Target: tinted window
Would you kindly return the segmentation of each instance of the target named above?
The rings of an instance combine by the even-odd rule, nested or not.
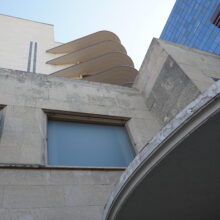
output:
[[[48,161],[49,165],[64,166],[84,166],[107,167],[125,167],[130,163],[134,156],[129,140],[124,127],[122,126],[117,126],[94,124],[90,124],[70,122],[66,122],[49,120],[48,125]]]

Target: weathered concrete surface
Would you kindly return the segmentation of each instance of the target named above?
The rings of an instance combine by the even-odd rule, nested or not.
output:
[[[153,120],[137,118],[131,118],[127,123],[128,130],[132,137],[136,137],[135,138],[134,142],[133,139],[130,141],[133,141],[133,146],[135,147],[136,153],[140,152],[142,150],[143,146],[143,144],[147,144],[156,133],[159,129],[160,127],[157,122],[157,120],[153,119]]]
[[[104,205],[115,184],[122,172],[117,170],[113,171],[66,170],[30,169],[15,169],[19,166],[32,167],[47,167],[47,115],[43,109],[68,112],[68,114],[83,113],[88,115],[93,114],[102,116],[121,117],[130,118],[126,124],[127,129],[136,152],[140,151],[141,149],[157,131],[159,126],[148,111],[143,98],[137,89],[130,88],[63,78],[4,69],[0,69],[0,167],[9,166],[14,168],[9,169],[5,168],[0,168],[0,219],[9,220],[15,219],[24,220],[58,220],[62,219],[67,220],[73,219],[84,220],[100,220],[103,212]],[[155,124],[152,128],[148,125]],[[149,128],[151,132],[146,132]]]
[[[220,81],[213,85],[185,108],[153,138],[135,158],[122,175],[119,181],[110,196],[105,208],[103,220],[117,219],[116,217],[121,210],[122,207],[129,196],[142,181],[146,180],[148,175],[155,167],[158,164],[176,148],[178,148],[180,143],[182,142],[202,124],[206,122],[210,117],[219,112],[220,100],[219,101],[220,91]],[[207,186],[209,181],[218,183],[219,179],[219,175],[214,175],[218,173],[219,166],[215,167],[211,160],[197,157],[197,161],[200,161],[201,167],[205,168],[206,164],[210,168],[216,179],[211,177],[210,173],[206,173],[207,177],[206,176]],[[215,133],[215,143],[212,139],[208,139],[203,147],[207,149],[207,152],[213,156],[216,152],[212,150],[214,145],[219,150],[219,135]],[[193,166],[187,168],[189,173],[182,173],[181,176],[191,173]],[[187,159],[179,164],[179,168],[184,167],[185,162],[187,165]],[[215,213],[206,213],[206,215],[214,216],[219,213],[217,209]],[[207,198],[211,200],[208,194],[200,201],[204,204],[202,200],[207,200]],[[197,136],[197,144],[194,139],[194,144],[198,146],[200,136]],[[206,138],[207,128],[206,126],[205,133],[202,134],[204,139]],[[212,120],[212,127],[216,128],[215,121]],[[163,177],[166,178],[166,173],[162,173]],[[215,162],[220,160],[215,156]],[[203,189],[204,187],[199,186],[198,182],[197,187]],[[188,155],[193,152],[188,150]],[[192,151],[193,143],[190,143]],[[193,180],[191,180],[191,188],[193,184]],[[184,214],[180,217],[184,220]],[[151,196],[151,190],[149,189],[149,193]],[[213,204],[208,204],[210,208]],[[197,177],[197,181],[199,182],[199,177]],[[179,159],[181,159],[181,155],[179,155]],[[202,213],[200,209],[198,213]],[[191,219],[195,219],[191,215]],[[204,150],[201,155],[204,155]],[[194,161],[191,161],[191,166]],[[202,170],[200,175],[203,175]],[[209,189],[213,192],[213,189]],[[153,204],[156,204],[155,200]],[[190,188],[190,183],[188,187]],[[156,182],[160,185],[160,183]],[[167,195],[167,199],[169,200]]]
[[[178,64],[180,67],[197,86],[202,92],[206,90],[213,83],[212,79],[214,78],[216,79],[220,79],[220,72],[219,70],[220,66],[220,62],[219,64],[220,59],[219,55],[214,54],[196,49],[192,48],[186,46],[178,45],[165,41],[159,41],[160,45],[169,53]]]
[[[45,115],[39,108],[20,106],[11,105],[5,107],[2,111],[2,119],[0,122],[1,131],[0,146],[0,163],[17,163],[38,164],[42,164],[44,161],[44,153],[46,146],[46,133],[43,121],[46,120]]]
[[[164,41],[155,39],[153,39],[152,43],[144,60],[134,86],[136,88],[142,93],[145,98],[148,109],[155,117],[162,126],[166,124],[179,112],[188,104],[191,102],[214,83],[213,78],[217,79],[220,78],[220,61],[219,56],[187,47]]]
[[[103,208],[109,194],[120,175],[120,171],[52,170],[43,169],[47,166],[47,115],[44,110],[67,112],[72,115],[79,113],[89,115],[99,115],[105,117],[124,117],[128,118],[126,125],[132,143],[136,152],[142,152],[144,147],[159,130],[190,102],[196,98],[203,90],[214,82],[209,76],[204,74],[203,78],[199,77],[201,72],[195,65],[183,65],[185,69],[180,65],[175,57],[175,48],[180,46],[163,46],[161,42],[154,40],[143,64],[134,88],[129,88],[112,85],[49,76],[5,69],[0,69],[0,166],[14,166],[13,169],[0,168],[0,214],[6,219],[17,219],[21,220],[38,219],[59,219],[100,220]],[[41,167],[41,169],[15,169],[20,165]],[[151,150],[150,144],[143,151]],[[199,79],[200,85],[192,77]],[[134,160],[133,164],[138,162],[140,158]],[[201,83],[206,85],[200,88]],[[191,71],[192,66],[196,71]],[[212,72],[217,72],[217,68],[215,63],[216,70]],[[198,53],[193,53],[196,57]]]
[[[137,151],[141,149],[157,130],[157,124],[151,129],[152,131],[146,136],[144,131],[147,129],[148,124],[152,124],[155,120],[148,111],[143,98],[136,89],[83,81],[79,80],[67,79],[60,77],[49,77],[45,75],[29,73],[4,69],[0,69],[0,104],[7,106],[1,110],[2,117],[0,124],[1,129],[0,148],[0,163],[27,164],[32,164],[47,165],[45,153],[47,144],[46,141],[46,126],[47,118],[42,109],[59,110],[66,112],[94,114],[106,116],[112,116],[132,118],[132,122],[128,122],[126,126],[128,129],[133,144]]]
[[[185,106],[197,97],[201,93],[198,89],[194,84],[171,57],[168,56],[158,77],[147,99],[146,103],[149,110],[158,120],[162,125],[167,123],[171,119]]]
[[[151,137],[151,135],[146,136],[144,131],[147,129],[148,125],[153,123],[154,119],[148,111],[143,98],[136,89],[77,80],[42,75],[4,69],[0,69],[0,166],[13,166],[13,169],[0,168],[0,219],[9,220],[19,219],[20,220],[58,220],[62,219],[67,220],[73,219],[84,220],[100,220],[103,212],[103,208],[111,191],[122,172],[118,171],[60,170],[32,169],[16,169],[16,166],[47,166],[47,116],[43,109],[47,109],[65,112],[70,114],[81,113],[131,118],[126,125],[128,131],[135,150],[139,151]],[[157,131],[156,124],[152,130]]]
[[[72,219],[95,220],[101,219],[104,205],[114,185],[123,171],[114,171],[64,170],[27,169],[0,169],[0,219],[8,220],[15,219],[24,220],[29,219],[33,220],[37,219],[42,220],[46,220],[50,219],[57,220],[63,219],[68,220]]]
[[[113,86],[113,85],[97,83],[71,79],[67,79],[60,77],[54,77],[41,74],[35,74],[24,72],[4,69],[0,69],[0,82],[1,84],[0,91],[1,89],[0,100],[2,104],[11,105],[15,105],[39,108],[53,109],[65,111],[79,112],[84,113],[103,114],[111,116],[138,117],[136,118],[148,117],[143,99],[137,90],[130,88],[124,88],[120,86]]]

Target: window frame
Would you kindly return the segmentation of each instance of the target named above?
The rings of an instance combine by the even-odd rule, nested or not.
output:
[[[45,157],[45,166],[48,168],[69,169],[67,168],[74,169],[83,169],[108,170],[124,170],[128,167],[117,167],[95,166],[59,166],[49,165],[48,162],[48,122],[49,120],[53,120],[67,122],[75,122],[89,124],[95,124],[119,126],[123,126],[130,142],[131,151],[133,152],[134,156],[134,158],[137,154],[136,148],[135,148],[133,139],[129,129],[127,125],[127,122],[131,119],[130,117],[112,116],[96,114],[85,113],[73,112],[59,110],[43,109],[42,109],[46,115],[45,132],[46,130],[46,144],[44,153]]]
[[[4,108],[8,105],[0,104],[0,111],[4,109]]]
[[[4,115],[3,111],[6,106],[7,105],[0,104],[0,137],[2,134],[2,129],[3,131],[2,123],[4,123],[3,113]]]

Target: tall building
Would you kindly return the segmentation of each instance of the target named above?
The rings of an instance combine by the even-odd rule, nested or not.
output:
[[[175,4],[164,28],[161,34],[160,39],[169,41],[184,45],[213,53],[220,54],[220,30],[213,22],[213,17],[215,13],[219,8],[220,0],[177,0]]]

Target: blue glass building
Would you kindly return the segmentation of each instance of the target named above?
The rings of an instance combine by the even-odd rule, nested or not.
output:
[[[211,19],[216,9],[220,3],[220,0],[177,0],[175,4],[164,28],[161,34],[160,39],[169,41],[184,45],[213,53],[220,54],[220,29],[213,24],[212,25]]]

